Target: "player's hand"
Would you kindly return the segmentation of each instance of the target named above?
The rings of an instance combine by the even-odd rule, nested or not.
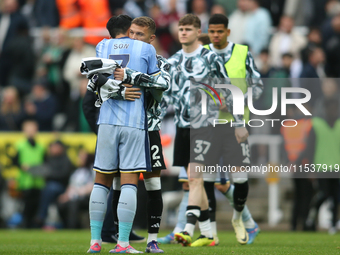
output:
[[[132,89],[133,85],[127,84],[122,84],[126,87],[125,94],[125,99],[131,101],[135,101],[135,99],[139,99],[141,95],[141,93],[137,91],[140,91],[140,88],[133,88]]]
[[[245,142],[249,135],[248,130],[244,127],[236,127],[235,130],[235,136],[238,143],[240,143]]]
[[[228,112],[228,107],[225,105],[221,105],[219,108],[220,111],[224,112]]]
[[[115,69],[115,70],[113,74],[114,74],[114,79],[116,80],[123,81],[124,79],[124,69],[122,68],[119,68]]]

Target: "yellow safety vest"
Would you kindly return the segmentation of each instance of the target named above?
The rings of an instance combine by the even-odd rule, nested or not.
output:
[[[245,64],[248,52],[248,46],[241,45],[239,44],[235,44],[232,53],[231,57],[224,65],[226,69],[232,84],[240,88],[244,95],[247,91],[248,86],[245,79],[246,77],[246,66]],[[225,119],[229,121],[234,121],[232,114],[228,112],[224,112],[220,111],[219,114],[219,119]],[[249,110],[248,106],[245,106],[244,111],[244,119],[247,123],[249,120]],[[202,46],[207,49],[211,51],[209,44]]]

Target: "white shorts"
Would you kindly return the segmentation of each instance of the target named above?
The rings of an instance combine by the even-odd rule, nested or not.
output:
[[[147,172],[151,171],[149,137],[148,139],[148,131],[130,127],[104,124],[99,125],[95,157],[94,166],[94,170],[98,172],[107,174],[121,172],[125,173],[140,172]]]

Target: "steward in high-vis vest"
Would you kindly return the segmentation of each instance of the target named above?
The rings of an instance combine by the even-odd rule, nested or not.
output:
[[[212,50],[224,59],[224,66],[231,81],[232,85],[237,86],[244,93],[244,115],[237,115],[233,114],[233,98],[232,94],[228,95],[223,101],[220,110],[219,117],[222,121],[213,128],[212,149],[216,154],[212,160],[213,165],[219,165],[220,159],[223,158],[223,166],[231,166],[234,170],[232,176],[235,189],[233,195],[234,201],[242,201],[242,206],[234,204],[234,212],[232,224],[236,233],[237,240],[240,244],[253,243],[255,238],[259,231],[258,225],[254,222],[249,211],[245,206],[248,193],[248,183],[247,174],[240,172],[242,167],[246,167],[250,165],[250,153],[247,139],[249,135],[246,126],[249,120],[249,110],[247,105],[248,87],[252,87],[252,93],[253,101],[257,100],[263,92],[263,85],[260,79],[260,74],[257,69],[252,56],[247,46],[235,44],[226,40],[230,33],[230,29],[228,29],[228,19],[225,15],[219,14],[214,14],[209,20],[208,35],[211,43],[203,46],[207,49]],[[210,190],[212,186],[205,183],[205,186],[209,202],[214,200],[214,192]],[[226,184],[218,189],[226,195],[230,185],[228,181]],[[243,213],[247,218],[240,217]]]
[[[59,23],[60,27],[67,29],[82,27],[85,29],[94,29],[99,28],[99,30],[105,27],[107,22],[110,18],[111,14],[109,6],[109,2],[106,0],[98,0],[94,1],[80,0],[57,0],[56,2],[58,10],[60,17],[60,21]],[[90,32],[85,32],[84,38],[85,42],[95,46],[106,37],[95,35]]]
[[[336,225],[338,217],[339,178],[340,176],[340,133],[339,98],[332,98],[330,99],[323,99],[324,110],[322,116],[316,116],[312,118],[312,128],[309,135],[306,148],[297,161],[297,163],[301,162],[301,158],[307,158],[309,163],[310,164],[297,165],[297,171],[303,171],[308,177],[312,175],[317,178],[318,184],[318,191],[312,202],[306,222],[306,226],[310,229],[315,229],[316,220],[318,211],[323,202],[329,198],[331,198],[333,203],[331,210],[333,215],[332,220],[332,225],[328,232],[333,233],[336,229]]]

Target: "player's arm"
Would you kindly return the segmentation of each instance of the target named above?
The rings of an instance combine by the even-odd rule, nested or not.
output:
[[[248,86],[252,88],[252,96],[253,102],[259,99],[263,92],[264,88],[262,80],[261,81],[261,76],[257,68],[253,57],[249,50],[247,55],[246,62],[246,82]],[[248,104],[248,93],[247,91],[244,95],[244,103],[246,107]]]
[[[160,66],[160,72],[156,73],[157,74],[151,75],[146,74],[130,69],[131,68],[117,69],[114,73],[114,77],[118,80],[122,80],[124,84],[125,83],[142,87],[156,89],[164,91],[168,89],[170,80],[169,69],[169,65],[166,61],[166,63],[163,63],[163,67]]]
[[[170,66],[166,59],[160,56],[157,56],[159,69],[160,69],[160,75],[150,75],[146,74],[133,70],[129,68],[122,69],[118,69],[114,72],[114,76],[116,80],[122,80],[124,84],[128,84],[135,85],[142,87],[149,88],[154,98],[159,102],[161,102],[162,96],[162,92],[168,89],[170,84],[170,76],[169,72]],[[127,88],[124,96],[132,95],[136,94],[136,88]]]
[[[169,88],[165,91],[164,91],[162,99],[160,104],[161,110],[160,119],[163,119],[167,112],[168,107],[170,104],[174,104],[174,100],[173,93],[172,91],[174,86],[176,86],[174,77],[177,71],[176,69],[176,65],[170,61],[169,60],[170,65],[169,74],[170,80],[169,84]]]

